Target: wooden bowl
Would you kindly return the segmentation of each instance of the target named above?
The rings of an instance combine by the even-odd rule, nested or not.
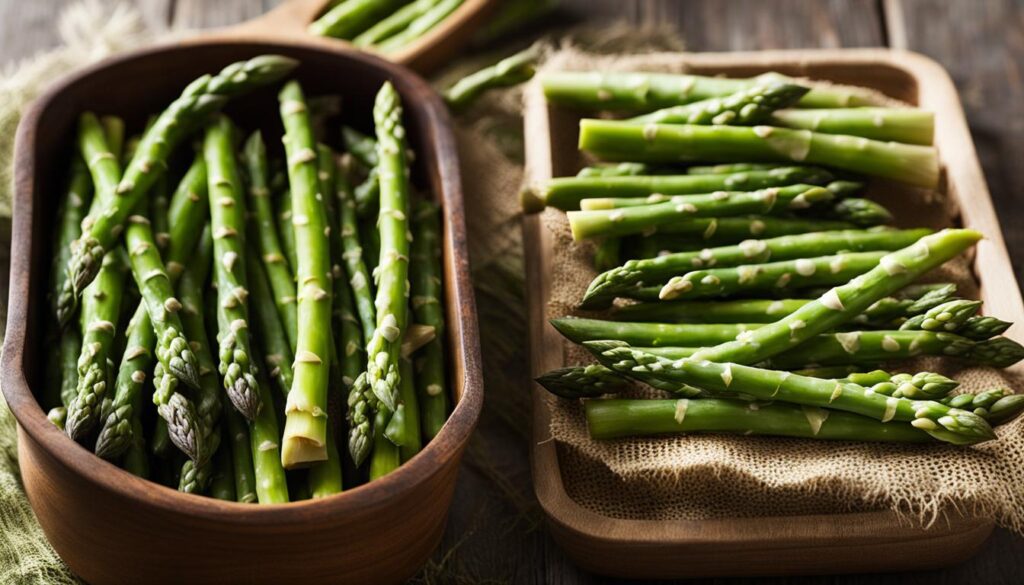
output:
[[[357,51],[275,43],[219,40],[157,47],[110,60],[62,80],[33,104],[24,117],[17,133],[10,301],[2,368],[2,390],[19,424],[20,469],[31,504],[51,544],[76,573],[92,584],[157,583],[396,583],[414,574],[441,539],[461,457],[482,407],[482,384],[476,314],[470,280],[457,156],[445,107],[425,82],[399,66]],[[122,114],[130,127],[141,127],[147,117],[169,103],[191,79],[238,60],[266,53],[287,55],[302,61],[295,73],[309,95],[336,94],[344,96],[343,116],[366,129],[374,95],[384,80],[391,80],[403,97],[408,136],[417,154],[413,175],[443,206],[445,284],[449,373],[455,407],[442,431],[418,455],[384,478],[331,498],[280,505],[247,505],[184,494],[131,475],[76,444],[47,420],[31,389],[41,384],[46,350],[42,336],[54,214],[72,150],[76,119],[83,110]],[[268,128],[279,128],[275,91],[271,86],[231,104],[227,111],[240,123],[262,115]]]
[[[471,40],[477,29],[499,4],[499,0],[465,0],[456,10],[431,30],[405,47],[383,56],[390,61],[404,65],[422,73],[429,72],[442,65],[450,58],[457,55],[459,50]],[[331,0],[289,0],[264,14],[249,21],[218,31],[216,35],[245,38],[260,37],[314,43],[332,49],[340,47],[351,48],[351,44],[343,40],[313,35],[306,30],[308,26],[329,8]]]

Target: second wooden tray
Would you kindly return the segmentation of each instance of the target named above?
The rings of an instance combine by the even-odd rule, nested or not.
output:
[[[636,578],[842,573],[925,569],[951,565],[965,560],[981,546],[994,527],[990,521],[955,516],[925,529],[901,523],[892,512],[720,519],[693,521],[625,520],[602,515],[573,500],[567,491],[556,445],[550,434],[550,414],[542,388],[535,385],[533,392],[534,418],[532,450],[534,487],[557,541],[583,568],[605,574]],[[1024,320],[1021,297],[955,87],[944,69],[932,60],[914,53],[868,49],[742,53],[679,54],[678,63],[694,74],[746,77],[770,71],[874,88],[890,96],[936,112],[936,140],[945,177],[944,188],[960,211],[953,222],[983,232],[987,238],[978,245],[974,265],[986,311],[1012,321]],[[550,295],[554,239],[536,214],[523,219],[531,345],[531,371],[534,376],[564,365],[562,338],[545,320]],[[535,181],[574,174],[584,163],[576,149],[579,113],[547,105],[538,85],[529,92],[526,119],[528,180]],[[898,217],[913,217],[913,200],[889,201]],[[1008,335],[1021,341],[1020,328],[1012,328]]]

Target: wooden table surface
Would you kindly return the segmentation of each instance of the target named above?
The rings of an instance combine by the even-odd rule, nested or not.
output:
[[[563,0],[567,19],[598,21],[624,20],[635,23],[676,26],[692,52],[792,48],[886,46],[923,52],[946,66],[957,83],[1018,275],[1024,262],[1024,227],[1011,219],[1024,210],[1024,66],[1024,0]],[[574,584],[613,582],[577,569],[548,536],[532,492],[528,460],[525,378],[521,397],[489,395],[483,418],[464,465],[444,544],[418,579],[430,583],[519,583]],[[796,578],[703,580],[699,583],[907,584],[1020,583],[1024,574],[1024,540],[999,528],[983,551],[963,565],[948,570],[906,574]],[[19,60],[56,44],[55,14],[72,0],[0,0],[0,65]],[[150,26],[200,28],[230,24],[261,14],[279,0],[134,0]],[[5,316],[10,224],[8,219],[0,223],[0,317]],[[505,366],[525,371],[525,348]],[[525,347],[525,331],[509,333],[515,346]],[[504,341],[484,339],[484,347]]]

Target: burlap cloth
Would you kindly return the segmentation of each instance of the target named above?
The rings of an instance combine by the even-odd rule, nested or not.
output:
[[[941,445],[893,445],[745,436],[697,435],[605,441],[590,440],[580,403],[550,397],[551,435],[558,443],[563,480],[569,494],[584,507],[611,517],[633,519],[695,519],[746,516],[767,516],[886,509],[896,510],[905,521],[929,524],[948,514],[964,512],[988,518],[1019,533],[1024,531],[1024,418],[998,428],[998,440],[970,448]],[[553,272],[548,317],[596,315],[575,310],[593,276],[593,245],[573,242],[565,214],[549,208],[542,216],[542,223],[554,236]],[[681,53],[596,57],[567,47],[547,61],[546,69],[681,71]],[[920,358],[904,365],[907,371],[935,370],[962,381],[961,390],[974,392],[994,387],[1022,388],[1018,375],[986,368],[964,368],[945,360]],[[908,191],[881,200],[892,207],[915,224],[942,228],[957,211],[947,198]],[[926,276],[924,280],[956,282],[961,296],[976,297],[977,287],[966,258],[960,258]],[[591,363],[595,360],[584,350],[568,341],[563,344],[566,365]],[[636,396],[658,396],[656,391],[636,388]]]

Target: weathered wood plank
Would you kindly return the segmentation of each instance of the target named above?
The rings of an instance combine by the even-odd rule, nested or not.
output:
[[[619,0],[564,0],[564,4],[577,16],[588,19],[621,20],[643,25],[676,26],[691,51],[723,51],[823,47],[884,46],[883,28],[877,3],[873,0],[734,0],[726,3],[715,0],[689,0],[685,1],[645,0],[626,2]]]
[[[219,0],[212,2],[208,0],[175,0],[171,18],[171,22],[175,28],[206,28],[232,25],[258,16],[285,0]]]
[[[0,57],[5,63],[13,63],[30,56],[41,50],[54,46],[59,41],[58,33],[54,25],[54,17],[67,2],[63,0],[42,0],[27,2],[15,0],[6,0],[0,4]]]
[[[1024,168],[1019,164],[1024,157],[1024,3],[1012,0],[982,0],[967,2],[952,0],[884,0],[888,39],[893,47],[921,52],[935,59],[947,68],[959,90],[990,191],[1001,220],[1003,233],[1020,282],[1024,276],[1024,229],[1017,220],[1024,211],[1024,201],[1018,195],[1024,188]],[[1024,539],[998,528],[984,550],[964,565],[948,572],[949,583],[968,582],[989,583],[1014,582],[1024,571]]]
[[[1017,220],[1024,212],[1024,201],[1019,195],[1024,189],[1024,167],[1019,162],[1024,159],[1024,3],[1012,0],[983,0],[968,2],[949,0],[886,0],[887,21],[893,28],[889,34],[894,46],[924,53],[946,66],[959,89],[978,151],[1019,279],[1024,278],[1024,229]]]

